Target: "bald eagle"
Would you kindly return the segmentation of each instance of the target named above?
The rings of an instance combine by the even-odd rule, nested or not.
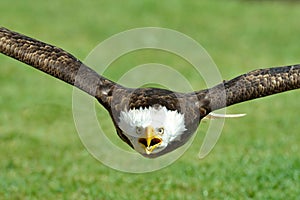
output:
[[[185,144],[196,130],[201,120],[215,110],[253,99],[262,97],[291,90],[300,88],[300,65],[286,66],[255,70],[237,77],[231,80],[223,82],[211,88],[187,93],[181,93],[159,88],[128,88],[114,82],[98,74],[75,57],[62,49],[1,27],[0,30],[0,52],[6,55],[16,59],[78,88],[84,91],[98,100],[106,109],[109,113],[115,126],[118,136],[136,151],[146,157],[157,157],[165,154]]]

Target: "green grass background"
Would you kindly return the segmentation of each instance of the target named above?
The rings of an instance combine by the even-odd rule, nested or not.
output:
[[[299,90],[256,100],[231,107],[227,111],[234,113],[248,113],[244,118],[227,120],[220,139],[211,154],[203,160],[199,160],[197,156],[205,131],[205,124],[200,126],[191,148],[178,160],[170,166],[155,172],[144,174],[131,174],[116,171],[105,166],[93,158],[82,145],[76,131],[72,115],[72,87],[10,58],[0,55],[0,199],[253,199],[300,199],[300,155]],[[181,1],[177,0],[155,1],[103,1],[65,0],[39,1],[35,0],[21,1],[2,0],[0,4],[1,25],[66,49],[83,60],[97,44],[114,34],[136,27],[155,26],[177,30],[195,39],[207,50],[217,65],[225,80],[258,68],[299,63],[300,4],[295,1],[257,1],[227,0]],[[166,60],[167,64],[177,66],[181,64],[182,71],[196,88],[202,89],[203,85],[197,85],[199,79],[190,71],[184,69],[185,63],[181,63],[169,56],[164,57],[158,53],[147,52],[141,56],[130,56],[120,60],[113,64],[106,76],[116,81],[129,67],[148,62],[162,62]],[[113,130],[107,121],[106,128]],[[105,115],[103,109],[99,115]]]

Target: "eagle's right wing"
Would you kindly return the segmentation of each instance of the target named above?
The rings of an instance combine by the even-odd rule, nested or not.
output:
[[[99,75],[93,70],[85,65],[78,59],[69,53],[59,48],[9,30],[3,27],[0,27],[0,52],[6,55],[16,59],[63,81],[75,86],[80,89],[95,97],[106,107],[109,103],[109,95],[116,85],[115,83]]]

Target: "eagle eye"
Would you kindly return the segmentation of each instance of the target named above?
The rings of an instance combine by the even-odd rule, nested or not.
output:
[[[136,126],[136,132],[137,134],[141,134],[142,130],[142,128],[138,126],[137,128]]]
[[[165,128],[161,127],[157,129],[158,134],[162,135],[164,133],[164,129]]]

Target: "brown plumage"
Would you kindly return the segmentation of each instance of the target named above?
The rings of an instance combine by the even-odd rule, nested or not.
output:
[[[171,151],[184,144],[196,130],[202,118],[209,114],[212,111],[228,106],[253,99],[300,88],[300,65],[287,66],[256,70],[242,75],[211,88],[190,93],[180,93],[158,88],[139,88],[135,89],[122,86],[98,74],[72,55],[65,51],[59,48],[28,37],[1,27],[0,30],[0,52],[6,55],[16,59],[74,86],[93,96],[107,109],[111,116],[119,136],[132,147],[133,146],[130,141],[119,127],[118,122],[121,111],[133,109],[163,106],[170,110],[175,110],[184,115],[184,119],[186,130],[179,140],[174,141],[163,150],[148,157],[155,157]]]

